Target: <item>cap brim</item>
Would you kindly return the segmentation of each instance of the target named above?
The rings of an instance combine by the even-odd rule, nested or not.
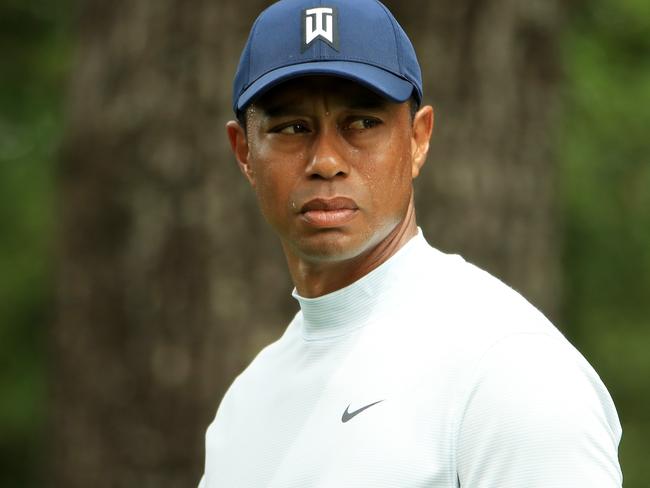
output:
[[[407,101],[411,96],[414,90],[414,85],[409,81],[380,68],[363,63],[348,61],[319,61],[299,64],[282,67],[265,74],[249,86],[239,97],[235,109],[236,113],[240,111],[255,99],[275,86],[287,80],[310,75],[327,75],[340,77],[357,82],[376,92],[380,95],[394,102],[399,103]]]

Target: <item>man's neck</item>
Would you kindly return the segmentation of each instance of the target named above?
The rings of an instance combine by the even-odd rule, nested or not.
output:
[[[298,294],[306,298],[315,298],[348,286],[364,276],[385,262],[407,243],[411,238],[417,234],[417,227],[413,205],[412,201],[406,216],[388,235],[370,249],[353,258],[341,261],[329,262],[315,262],[299,257],[285,248],[289,270]]]

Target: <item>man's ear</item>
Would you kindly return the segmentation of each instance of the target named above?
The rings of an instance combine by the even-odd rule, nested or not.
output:
[[[238,121],[232,120],[226,124],[227,133],[231,148],[240,169],[254,188],[255,185],[255,176],[250,163],[250,156],[247,136],[245,131]]]
[[[432,106],[428,105],[421,108],[414,116],[413,124],[411,148],[412,158],[412,177],[415,178],[418,176],[420,171],[426,160],[429,148],[429,143],[432,133],[434,125],[434,111]]]

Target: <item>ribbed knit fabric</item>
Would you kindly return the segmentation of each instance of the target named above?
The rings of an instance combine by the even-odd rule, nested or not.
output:
[[[312,300],[293,294],[302,308],[278,341],[264,349],[228,390],[206,435],[206,466],[200,488],[452,488],[534,488],[621,487],[622,480],[616,452],[622,431],[610,395],[591,366],[541,314],[512,289],[456,256],[445,255],[429,246],[420,233],[388,261],[348,287]]]

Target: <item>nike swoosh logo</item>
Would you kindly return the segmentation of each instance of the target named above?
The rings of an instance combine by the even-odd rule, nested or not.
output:
[[[369,404],[354,411],[349,413],[349,409],[350,405],[347,406],[341,418],[342,423],[346,423],[357,415],[369,408],[385,400],[380,400],[373,403]]]

